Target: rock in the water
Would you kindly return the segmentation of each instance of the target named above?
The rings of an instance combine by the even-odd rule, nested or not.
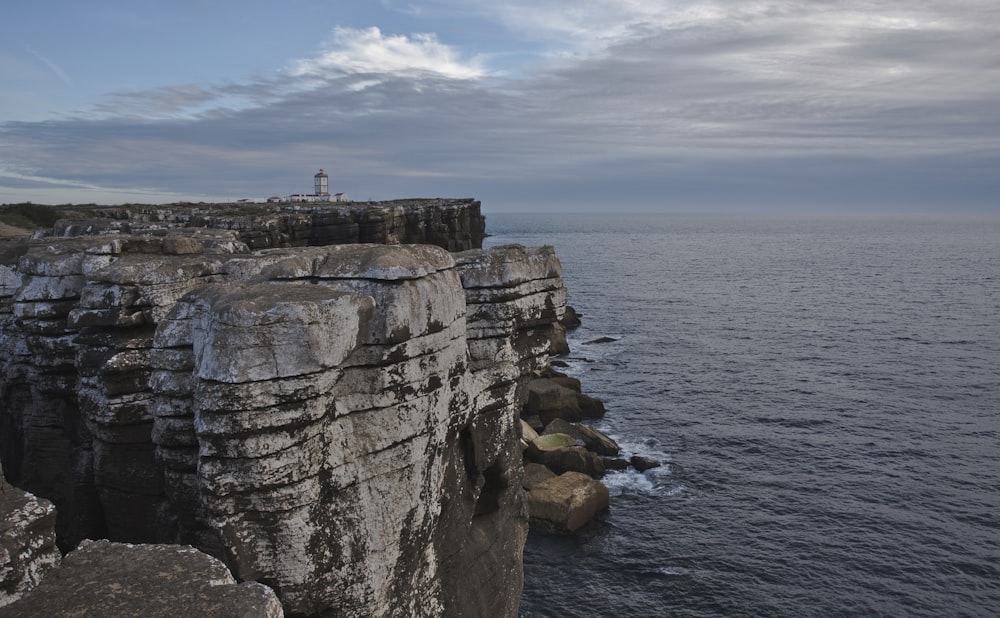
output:
[[[565,434],[571,436],[575,439],[582,442],[583,438],[583,433],[579,430],[580,425],[576,423],[572,423],[563,419],[558,418],[551,421],[545,428],[541,435],[549,435],[559,433]]]
[[[581,315],[571,305],[566,305],[563,316],[560,322],[568,331],[581,325]]]
[[[630,465],[628,459],[605,457],[601,459],[604,463],[606,470],[619,471],[626,471]]]
[[[605,470],[602,459],[594,453],[581,446],[570,446],[550,449],[542,451],[538,461],[557,473],[572,471],[583,473],[595,478],[603,476]]]
[[[173,618],[177,616],[195,616],[235,618],[280,618],[284,612],[273,590],[256,582],[238,584],[222,562],[191,547],[174,545],[134,545],[113,543],[106,541],[84,541],[78,549],[68,554],[59,568],[53,571],[36,587],[17,601],[0,609],[0,618],[23,616],[131,616],[147,618]]]
[[[580,412],[581,417],[586,418],[600,418],[604,416],[606,411],[603,401],[595,397],[582,394],[578,394],[577,401],[578,408]]]
[[[572,471],[583,473],[596,478],[602,476],[605,470],[601,459],[594,453],[589,451],[583,447],[577,445],[577,439],[567,434],[558,433],[544,434],[529,444],[526,454],[531,461],[542,464],[557,473]]]
[[[580,393],[582,389],[582,385],[579,379],[563,375],[553,375],[551,376],[546,376],[549,380],[561,386]]]
[[[584,474],[573,472],[567,472],[534,485],[528,495],[528,506],[532,524],[541,529],[549,532],[569,534],[579,530],[599,512],[609,507],[609,492],[606,486]]]
[[[55,524],[55,509],[49,500],[40,499],[7,483],[0,467],[0,607],[10,604],[39,583],[46,574],[60,563],[61,557],[56,545]]]
[[[638,455],[633,455],[629,460],[633,468],[634,468],[640,472],[644,472],[647,470],[659,467],[663,464],[651,458]]]
[[[612,343],[618,341],[620,338],[611,337],[607,336],[604,336],[585,342],[584,345],[590,345],[599,344]]]
[[[574,423],[581,419],[580,394],[575,391],[560,385],[551,380],[545,379],[536,379],[528,383],[528,394],[524,409],[524,416],[538,415],[543,423],[547,424],[557,417]]]
[[[615,457],[620,453],[620,446],[613,440],[601,432],[588,425],[582,423],[578,425],[577,429],[586,448],[602,456]]]
[[[571,423],[562,419],[555,419],[544,428],[543,435],[558,433],[570,435],[579,441],[589,450],[599,455],[613,457],[619,455],[620,447],[616,442],[601,432],[588,425],[581,423]]]

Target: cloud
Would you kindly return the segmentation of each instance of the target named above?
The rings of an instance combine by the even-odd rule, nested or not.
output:
[[[561,42],[549,63],[507,78],[492,72],[488,57],[466,54],[429,34],[385,35],[378,29],[337,29],[323,51],[272,75],[223,84],[177,86],[113,95],[86,115],[68,119],[0,125],[3,152],[16,153],[22,175],[102,187],[140,187],[172,193],[249,197],[308,190],[312,168],[332,170],[331,185],[356,197],[390,198],[405,195],[543,196],[577,205],[627,194],[651,203],[667,195],[693,202],[741,199],[754,192],[766,199],[812,199],[825,194],[860,200],[867,186],[875,198],[888,200],[895,185],[899,201],[952,192],[985,203],[1000,191],[994,170],[1000,167],[1000,71],[993,52],[1000,16],[992,2],[962,0],[946,6],[923,2],[747,2],[734,7],[718,2],[514,1],[463,7],[507,24],[514,35]],[[431,3],[445,9],[452,0]]]
[[[400,35],[386,36],[376,27],[361,29],[341,28],[337,27],[329,47],[319,57],[297,61],[290,73],[295,76],[321,76],[333,71],[351,74],[383,74],[410,75],[429,73],[453,79],[473,79],[482,77],[485,73],[480,60],[475,58],[463,60],[453,48],[443,44],[432,34],[420,33],[409,36]]]

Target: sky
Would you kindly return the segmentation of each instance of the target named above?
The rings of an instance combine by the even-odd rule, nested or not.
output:
[[[476,197],[489,211],[671,211],[1000,212],[1000,4],[996,0],[690,1],[642,0],[368,0],[242,0],[35,0],[6,5],[0,23],[0,202],[95,203],[256,200],[312,191],[312,176],[322,167],[330,176],[330,189],[361,201],[419,197]]]

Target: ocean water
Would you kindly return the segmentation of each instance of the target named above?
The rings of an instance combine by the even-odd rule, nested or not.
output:
[[[646,473],[618,473],[605,477],[612,493],[612,508],[577,538],[530,535],[526,550],[522,617],[747,616],[1000,616],[1000,217],[882,217],[615,215],[487,215],[488,244],[555,245],[573,306],[585,316],[583,326],[571,335],[570,373],[582,379],[585,392],[604,398],[609,413],[595,425],[619,440],[627,451],[659,458],[666,465]],[[586,344],[603,335],[618,339],[610,344]]]

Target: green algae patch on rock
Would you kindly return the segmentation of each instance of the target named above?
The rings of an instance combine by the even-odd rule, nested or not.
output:
[[[564,433],[554,433],[543,435],[533,440],[532,444],[541,451],[556,449],[556,448],[576,446],[577,442],[574,437]]]

